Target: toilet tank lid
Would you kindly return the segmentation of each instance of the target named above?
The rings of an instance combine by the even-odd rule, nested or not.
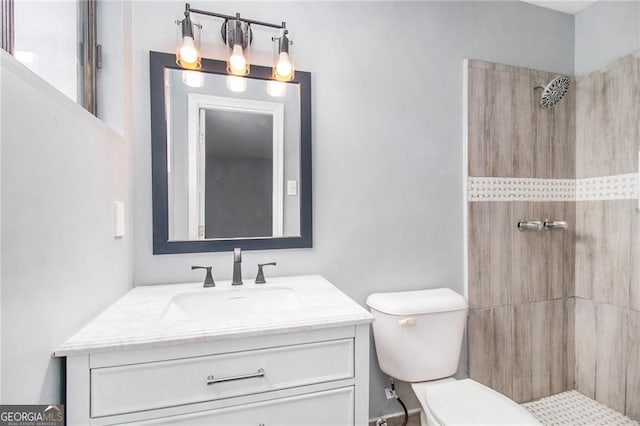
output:
[[[452,311],[467,309],[468,305],[464,297],[450,289],[446,288],[439,288],[435,289],[397,292],[377,293],[372,294],[368,297],[366,302],[369,307],[384,313],[394,315],[413,315]]]

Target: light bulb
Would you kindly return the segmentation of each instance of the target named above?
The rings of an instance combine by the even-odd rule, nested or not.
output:
[[[292,66],[289,57],[288,53],[284,52],[279,53],[278,61],[276,67],[276,77],[280,79],[290,79],[292,71]]]
[[[180,48],[180,58],[184,65],[196,64],[198,57],[198,53],[195,47],[194,41],[192,37],[186,36],[182,38],[184,39],[181,47]]]
[[[232,54],[229,59],[229,70],[232,74],[241,75],[246,75],[246,61],[244,57],[242,48],[239,44],[235,44],[233,48]]]

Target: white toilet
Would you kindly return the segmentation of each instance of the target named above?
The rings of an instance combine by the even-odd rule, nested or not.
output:
[[[457,371],[462,340],[467,317],[468,306],[464,297],[449,289],[441,289],[371,294],[366,301],[375,318],[373,328],[378,360],[381,370],[393,378],[410,383],[423,409],[421,416],[422,426],[431,425],[536,425],[540,424],[528,411],[502,394],[470,379],[456,380],[452,377]]]

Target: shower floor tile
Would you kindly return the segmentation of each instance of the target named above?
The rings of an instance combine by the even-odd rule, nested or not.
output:
[[[534,401],[522,404],[526,409],[544,425],[567,425],[576,426],[580,425],[591,426],[617,425],[624,426],[640,426],[640,423],[629,418],[589,398],[574,390],[572,390],[547,397]]]

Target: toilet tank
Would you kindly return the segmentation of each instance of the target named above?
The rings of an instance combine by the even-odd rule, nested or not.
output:
[[[418,382],[439,379],[454,375],[457,370],[464,330],[466,322],[468,306],[464,297],[450,289],[439,288],[427,290],[383,293],[376,293],[369,296],[366,302],[375,318],[373,325],[374,338],[378,361],[383,372],[392,377],[407,382]]]

